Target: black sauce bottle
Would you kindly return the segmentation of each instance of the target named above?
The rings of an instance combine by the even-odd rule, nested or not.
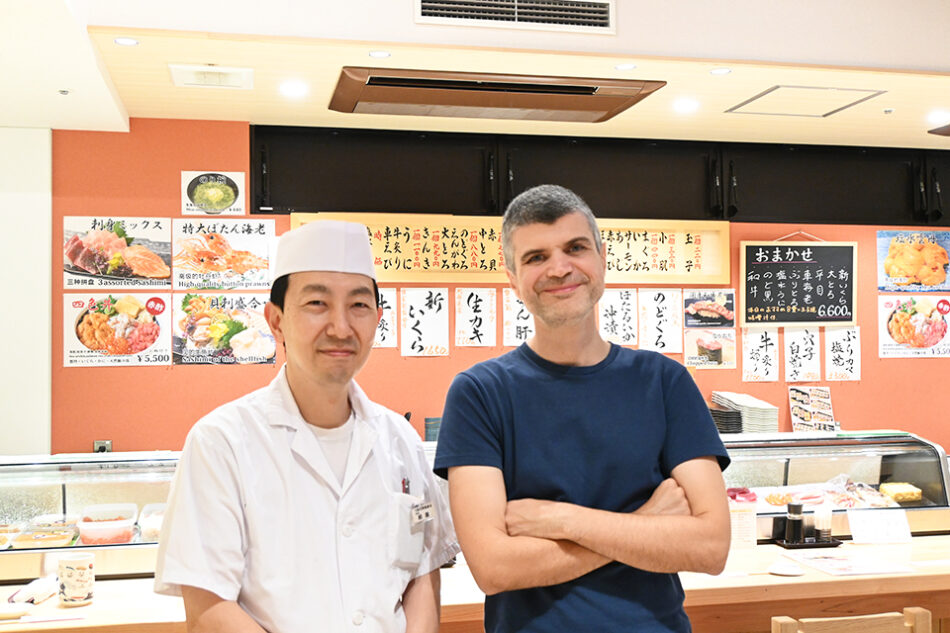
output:
[[[785,543],[799,543],[803,542],[803,525],[802,504],[798,503],[789,503],[787,507],[787,512],[785,534]]]

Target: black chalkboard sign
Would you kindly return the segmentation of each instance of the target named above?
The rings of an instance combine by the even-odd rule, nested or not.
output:
[[[855,299],[857,242],[794,242],[780,241],[764,242],[744,241],[740,243],[741,293],[742,303],[739,321],[745,326],[855,325],[856,321],[856,306]]]

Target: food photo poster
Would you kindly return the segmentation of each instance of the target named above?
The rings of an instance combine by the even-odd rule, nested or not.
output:
[[[269,290],[271,259],[276,247],[275,220],[229,219],[175,219],[172,224],[172,241],[174,280],[174,290],[226,289],[233,290]]]
[[[940,292],[950,290],[950,282],[946,276],[950,260],[947,253],[950,248],[950,231],[877,231],[877,255],[878,289],[882,291],[898,292]]]
[[[64,296],[64,367],[99,366],[171,365],[171,338],[170,333],[171,295],[166,293],[72,293]]]
[[[173,294],[173,329],[172,348],[174,364],[206,364],[215,365],[238,364],[274,364],[276,356],[276,343],[264,315],[264,307],[270,297],[265,293],[195,294]]]
[[[191,171],[181,171],[181,215],[202,216],[226,215],[228,216],[245,215],[245,172]]]
[[[950,337],[948,337],[947,316],[950,311],[950,295],[931,295],[878,295],[878,322],[879,358],[890,358],[950,357]]]
[[[167,218],[149,217],[114,217],[68,216],[63,218],[63,259],[64,289],[70,290],[96,288],[121,289],[171,289],[171,220]]]

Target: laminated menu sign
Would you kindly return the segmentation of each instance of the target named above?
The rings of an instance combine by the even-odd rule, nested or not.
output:
[[[216,365],[239,364],[274,364],[276,356],[276,343],[264,316],[264,306],[269,299],[265,293],[249,294],[173,294],[173,329],[172,348],[174,364],[209,364]]]
[[[401,327],[402,335],[401,350],[402,356],[448,356],[449,338],[449,327],[448,288],[401,288],[400,293]]]
[[[856,381],[861,379],[861,350],[860,327],[825,328],[825,378],[829,381]]]
[[[382,310],[382,316],[377,326],[376,334],[373,347],[386,348],[394,348],[398,346],[396,307],[397,288],[379,288],[380,302],[379,306]]]
[[[683,294],[684,302],[685,328],[730,328],[735,326],[735,292],[733,288],[723,289],[686,289]]]
[[[694,367],[698,369],[735,369],[737,365],[736,354],[736,328],[715,328],[703,329],[689,328],[684,331],[684,364],[689,367]]]
[[[899,358],[950,357],[950,339],[947,320],[950,312],[950,295],[891,295],[878,297],[879,358]]]
[[[245,172],[191,171],[181,171],[181,207],[182,215],[244,215],[245,183]]]
[[[515,294],[511,288],[504,288],[502,293],[503,313],[503,345],[507,347],[517,347],[532,337],[535,331],[534,318],[523,303]]]
[[[177,219],[173,221],[173,248],[174,290],[233,289],[261,290],[270,288],[270,261],[275,241],[275,220]]]
[[[741,379],[745,382],[773,382],[778,381],[778,333],[777,328],[742,328],[743,375]]]
[[[171,365],[171,346],[170,325],[171,313],[171,294],[135,293],[124,294],[84,293],[73,293],[64,296],[63,314],[64,332],[64,367]]]
[[[819,328],[815,327],[785,327],[784,336],[785,382],[813,382],[821,379],[821,356],[819,342]]]
[[[740,247],[740,269],[742,308],[739,321],[745,326],[772,326],[779,325],[800,326],[809,324],[826,325],[855,325],[855,304],[857,242],[754,242],[742,241]]]
[[[791,418],[793,431],[835,431],[839,429],[839,424],[835,421],[832,404],[830,389],[826,387],[797,385],[788,387]]]
[[[638,292],[639,320],[639,348],[665,353],[683,353],[683,334],[682,289],[641,289]]]
[[[171,221],[167,218],[145,217],[112,217],[68,216],[63,219],[63,248],[64,288],[68,290],[98,288],[121,289],[171,289]]]
[[[950,290],[950,281],[947,276],[947,271],[950,266],[948,255],[950,248],[950,231],[877,231],[877,261],[878,289],[884,291],[915,292],[937,292]]]

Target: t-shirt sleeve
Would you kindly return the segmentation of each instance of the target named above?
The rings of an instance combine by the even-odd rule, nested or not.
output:
[[[438,477],[447,478],[448,467],[471,465],[502,467],[500,416],[497,409],[501,405],[497,397],[492,401],[485,386],[466,373],[461,373],[455,377],[448,391],[442,417],[434,469]]]
[[[200,422],[190,433],[178,464],[171,488],[160,540],[154,586],[155,592],[180,596],[182,586],[192,586],[212,592],[226,600],[236,600],[240,592],[245,564],[245,525],[238,472],[233,452],[221,429],[203,427]]]
[[[667,426],[661,465],[664,476],[668,477],[676,466],[692,459],[708,456],[716,457],[722,470],[729,465],[730,459],[710,414],[706,403],[696,384],[686,370],[677,364],[665,390],[664,398]]]

